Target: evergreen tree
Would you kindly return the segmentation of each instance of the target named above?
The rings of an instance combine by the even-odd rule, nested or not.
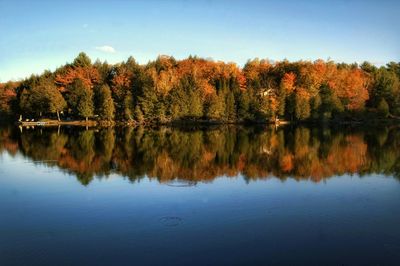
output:
[[[320,110],[321,102],[322,104],[321,98],[319,94],[318,94],[312,98],[310,102],[311,114],[311,118],[314,119],[319,119],[320,117]]]
[[[385,99],[383,98],[382,98],[379,103],[377,107],[377,108],[379,115],[385,118],[387,118],[389,114],[389,106]]]
[[[20,96],[19,105],[20,109],[26,114],[31,115],[37,115],[45,111],[45,101],[42,95],[42,92],[39,86],[36,87],[31,88],[33,89],[28,88],[24,88]]]
[[[212,94],[210,97],[208,104],[206,106],[206,116],[211,119],[215,119],[222,120],[224,119],[225,105],[224,96],[222,95],[218,95]]]
[[[156,119],[155,111],[156,109],[156,105],[158,100],[157,95],[154,89],[154,87],[149,86],[143,88],[143,93],[142,95],[138,97],[138,103],[139,103],[144,116],[145,120],[151,121],[155,119]]]
[[[87,122],[89,117],[93,116],[94,107],[93,102],[93,91],[90,89],[83,87],[79,95],[78,103],[76,107],[78,115],[84,117]]]
[[[389,71],[385,68],[381,67],[377,72],[375,76],[375,83],[371,94],[370,101],[374,107],[378,107],[378,104],[380,104],[382,99],[386,99],[385,100],[389,106],[389,110],[397,108],[398,104],[396,96],[400,93],[400,82],[395,72]]]
[[[70,112],[78,116],[78,112],[77,107],[80,99],[85,89],[85,85],[83,83],[81,79],[75,79],[72,83],[67,86],[65,96],[68,106]]]
[[[188,107],[189,111],[189,115],[192,117],[194,117],[198,118],[203,116],[203,106],[202,101],[200,96],[200,92],[197,90],[196,90],[189,93],[189,103]]]
[[[137,77],[134,83],[134,88],[133,92],[135,93],[135,104],[139,105],[144,117],[144,120],[148,121],[152,121],[156,119],[155,114],[155,109],[158,99],[157,93],[154,85],[154,81],[150,75],[146,73],[139,71]]]
[[[320,118],[324,119],[329,118],[331,117],[331,113],[334,108],[333,105],[332,96],[332,92],[329,88],[329,87],[325,85],[321,87],[319,94],[320,95],[321,103],[319,107],[319,114]]]
[[[43,79],[39,84],[30,88],[25,88],[20,97],[20,108],[26,113],[35,114],[41,116],[48,113],[57,113],[58,120],[60,121],[59,112],[66,108],[66,103],[62,95],[51,81]]]
[[[101,119],[106,120],[112,120],[114,119],[114,115],[115,109],[113,100],[111,96],[111,91],[108,85],[105,84],[98,89],[98,102],[97,111]]]
[[[247,91],[246,91],[239,94],[237,112],[238,118],[241,120],[245,120],[249,118],[249,112],[250,100]]]
[[[277,115],[279,116],[283,116],[285,115],[286,101],[286,96],[287,96],[285,91],[283,87],[281,86],[280,86],[278,98],[278,106]]]
[[[183,118],[189,115],[189,111],[191,107],[190,105],[190,101],[189,96],[186,92],[182,86],[178,86],[172,90],[169,94],[168,96],[169,108],[169,114],[172,120],[178,120]]]
[[[226,113],[226,118],[227,120],[232,122],[236,121],[236,113],[235,100],[234,95],[232,91],[231,91],[227,93],[226,98],[226,107],[225,105],[226,110],[225,115]]]
[[[91,59],[85,54],[87,53],[82,52],[78,54],[78,56],[74,59],[73,64],[74,66],[79,67],[87,67],[91,65]]]
[[[344,107],[340,100],[337,96],[327,85],[323,85],[320,90],[319,95],[321,100],[320,103],[319,108],[320,118],[323,119],[328,119],[335,115],[342,113],[344,111]]]
[[[286,99],[285,107],[286,105],[285,112],[287,117],[292,121],[294,120],[295,116],[295,106],[296,100],[295,93],[291,93]]]
[[[71,112],[82,117],[84,117],[87,121],[89,117],[93,116],[94,110],[93,91],[85,86],[81,79],[75,79],[67,88],[66,99]]]
[[[96,70],[98,71],[99,75],[99,84],[106,84],[109,80],[110,79],[111,67],[107,62],[108,61],[101,62],[98,58],[93,65]]]
[[[48,104],[47,109],[48,112],[57,114],[57,118],[60,122],[60,117],[59,113],[64,110],[67,106],[67,104],[59,90],[51,83],[52,84],[48,84],[45,88],[45,96],[47,99]]]
[[[129,90],[126,94],[124,101],[124,116],[127,121],[134,119],[133,118],[134,105],[133,100],[132,94]]]
[[[295,101],[295,115],[296,119],[300,120],[304,120],[310,117],[310,104],[308,98],[305,97],[300,94],[296,94]]]

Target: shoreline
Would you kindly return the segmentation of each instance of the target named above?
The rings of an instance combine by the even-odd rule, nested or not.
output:
[[[327,125],[359,125],[364,126],[389,125],[398,124],[400,123],[400,119],[396,118],[387,118],[385,119],[361,120],[323,120],[297,121],[278,120],[277,122],[273,121],[228,121],[206,120],[186,120],[174,121],[163,123],[156,123],[152,122],[142,123],[138,123],[135,121],[108,121],[98,120],[100,121],[92,120],[78,120],[62,121],[54,120],[24,121],[17,121],[13,124],[24,127],[32,127],[36,126],[41,127],[74,126],[89,127],[102,127],[125,126],[193,126],[206,126],[229,125],[272,125],[276,126],[299,125],[318,125],[322,124]],[[11,123],[13,122],[9,121],[7,122]]]

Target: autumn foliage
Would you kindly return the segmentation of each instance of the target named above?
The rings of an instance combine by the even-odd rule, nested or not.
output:
[[[353,175],[362,175],[370,173],[383,173],[400,177],[400,132],[397,127],[362,130],[358,129],[310,128],[305,127],[283,128],[276,130],[272,127],[263,128],[223,126],[215,129],[202,131],[198,130],[184,131],[171,127],[156,130],[142,127],[109,128],[98,130],[86,130],[62,128],[60,130],[48,128],[40,130],[25,129],[21,132],[16,128],[7,128],[0,130],[0,152],[7,151],[13,155],[18,153],[35,162],[57,167],[76,176],[84,184],[88,184],[95,176],[106,177],[111,173],[116,173],[135,181],[147,176],[163,183],[178,179],[193,182],[208,182],[220,176],[235,176],[242,175],[247,181],[275,177],[282,179],[293,178],[299,180],[308,179],[318,183],[332,176],[348,174]]]
[[[242,68],[235,64],[194,57],[178,60],[169,56],[159,56],[156,60],[140,66],[131,56],[127,61],[113,65],[98,61],[93,64],[87,54],[81,53],[74,61],[51,72],[47,71],[38,76],[34,75],[20,82],[0,84],[0,112],[30,118],[55,115],[54,109],[63,114],[61,119],[72,118],[82,118],[127,121],[139,123],[165,123],[190,120],[195,121],[240,122],[266,122],[278,119],[303,121],[312,120],[349,119],[360,119],[364,117],[391,117],[400,115],[400,99],[399,64],[391,63],[384,67],[378,68],[366,62],[361,65],[338,63],[324,60],[291,62],[287,61],[275,62],[257,59],[249,60]],[[43,97],[34,97],[33,93],[41,93],[37,90],[53,90],[54,86],[66,101],[68,105],[53,104],[54,108],[40,102]],[[85,103],[85,112],[80,111],[78,100]],[[111,96],[101,94],[109,91],[99,88],[110,88]],[[105,112],[101,110],[105,105],[111,111]],[[107,102],[98,102],[107,97]],[[61,102],[58,95],[54,100]],[[383,112],[384,107],[389,110]],[[51,97],[45,100],[52,101]],[[105,117],[104,113],[111,114]]]

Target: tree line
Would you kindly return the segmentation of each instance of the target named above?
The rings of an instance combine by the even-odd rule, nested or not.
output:
[[[249,60],[242,69],[234,63],[219,62],[191,56],[180,61],[168,56],[160,56],[144,65],[140,65],[131,57],[124,62],[112,65],[98,60],[93,63],[85,53],[80,53],[72,62],[58,68],[54,72],[46,71],[40,75],[33,75],[21,81],[0,84],[0,112],[2,117],[23,117],[40,119],[46,117],[61,119],[91,119],[109,121],[122,121],[140,123],[167,123],[177,121],[260,122],[272,121],[278,118],[293,121],[379,118],[396,117],[400,116],[400,63],[392,62],[379,68],[369,62],[350,64],[319,60],[313,62],[307,61],[290,62],[286,60],[278,62],[257,59]]]

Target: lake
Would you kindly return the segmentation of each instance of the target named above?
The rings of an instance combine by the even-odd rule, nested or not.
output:
[[[244,265],[265,264],[272,265],[398,265],[400,260],[400,127],[359,128],[355,127],[286,127],[278,129],[271,127],[222,126],[218,127],[85,129],[81,128],[19,128],[15,126],[0,128],[0,265],[7,265]]]

